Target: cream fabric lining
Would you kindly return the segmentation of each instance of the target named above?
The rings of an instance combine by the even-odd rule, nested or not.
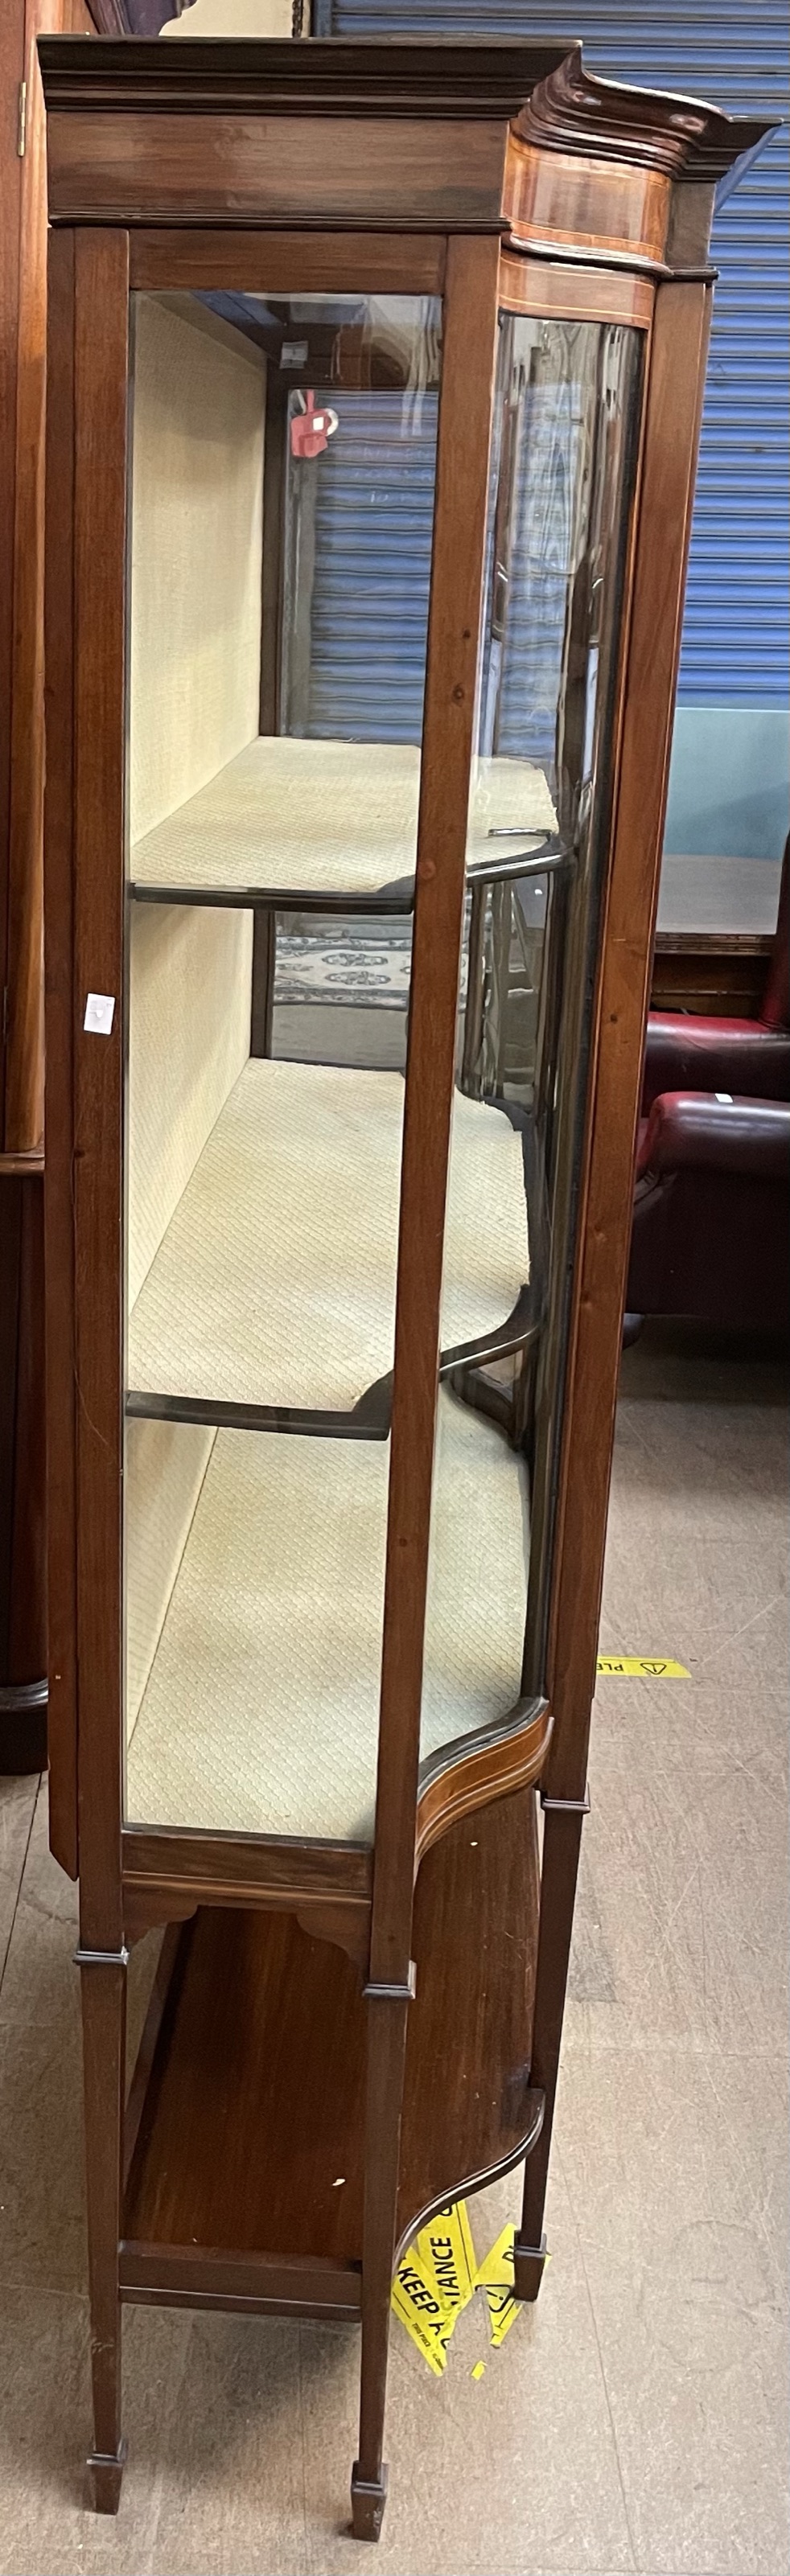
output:
[[[129,1016],[128,1170],[128,1299],[132,1306],[213,1127],[247,1059],[249,1052],[253,914],[182,906],[134,906],[131,915]]]
[[[390,1445],[220,1431],[215,1443],[127,1756],[127,1815],[136,1822],[219,1830],[371,1840],[373,1832]],[[519,1696],[526,1599],[526,1507],[522,1467],[498,1430],[442,1393],[439,1403],[421,1732],[421,1758],[474,1728],[503,1719]]]
[[[139,1708],[216,1434],[215,1429],[137,1420],[127,1426],[125,1458],[125,1609],[127,1652],[127,1728],[130,1732]]]
[[[207,1140],[129,1318],[128,1385],[144,1390],[296,1406],[348,1408],[392,1366],[404,1084],[401,1075],[250,1058]],[[530,1272],[521,1140],[501,1111],[455,1093],[442,1298],[442,1342],[445,1349],[503,1324]]]
[[[421,756],[418,746],[304,740],[262,735],[132,848],[131,873],[136,883],[174,887],[374,893],[414,874]],[[502,759],[478,760],[471,789],[468,862],[504,856],[505,842],[487,838],[490,828],[512,827],[514,834],[556,830],[556,818],[544,773],[525,760]]]
[[[130,827],[133,840],[179,808],[250,741],[258,729],[265,368],[249,343],[239,353],[186,316],[153,296],[135,297],[130,672]],[[133,908],[130,943],[128,1171],[128,1295],[133,1302],[203,1146],[249,1052],[252,916]]]
[[[240,355],[151,296],[136,296],[132,444],[130,701],[130,834],[134,843],[204,786],[257,733],[259,700],[265,367],[251,364],[249,349]]]

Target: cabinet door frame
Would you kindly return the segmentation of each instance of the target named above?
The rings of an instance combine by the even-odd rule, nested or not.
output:
[[[395,1955],[408,1976],[422,1669],[444,1222],[497,316],[498,236],[145,235],[111,227],[61,228],[54,267],[52,374],[61,394],[49,449],[53,502],[58,510],[49,580],[51,686],[55,712],[50,783],[51,910],[48,924],[54,982],[64,943],[72,958],[71,1011],[62,992],[53,1005],[51,1094],[61,1096],[51,1197],[53,1394],[73,1447],[74,1637],[69,1641],[70,1587],[62,1525],[53,1539],[55,1623],[72,1653],[57,1651],[58,1668],[71,1664],[54,1766],[62,1784],[63,1848],[66,1849],[68,1778],[77,1739],[82,1942],[105,1949],[122,1939],[122,1241],[123,1240],[125,769],[127,443],[130,288],[166,284],[208,287],[231,274],[241,291],[443,293],[443,339],[412,971],[412,1000],[404,1120],[378,1786],[376,1935],[379,1978],[393,1975]],[[112,994],[117,1008],[109,1038],[83,1029],[87,992]],[[69,1336],[68,1281],[73,1277],[73,1425],[61,1371]],[[338,1850],[336,1876],[358,1885],[359,1854]],[[69,1049],[73,1058],[73,1127],[66,1116],[63,1079]],[[65,1173],[73,1171],[73,1257],[60,1275],[71,1223]],[[72,806],[73,853],[67,867],[61,833],[67,801]],[[210,1837],[189,1836],[210,1870]],[[277,1882],[281,1886],[285,1853],[274,1850]],[[460,505],[468,542],[456,545]]]

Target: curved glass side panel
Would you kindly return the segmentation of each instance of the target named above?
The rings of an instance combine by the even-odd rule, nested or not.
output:
[[[476,1670],[485,1725],[503,1733],[543,1691],[548,1577],[600,903],[610,830],[617,689],[628,539],[636,475],[641,397],[641,335],[621,326],[501,315],[479,675],[477,754],[471,782],[467,852],[467,914],[459,1009],[456,1093],[488,1119],[486,1226],[510,1265],[513,1301],[503,1328],[475,1347],[446,1354],[437,1420],[427,1638],[448,1580],[441,1536],[453,1493],[458,1515],[455,1669],[460,1680],[444,1748],[474,1731],[468,1667]],[[428,1663],[424,1691],[423,1754],[434,1774],[442,1759],[436,1698]],[[449,1185],[457,1169],[454,1129]]]

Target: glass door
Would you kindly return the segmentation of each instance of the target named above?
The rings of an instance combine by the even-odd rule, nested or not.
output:
[[[211,1830],[371,1840],[375,1789],[403,1109],[442,312],[431,298],[134,296],[130,535],[127,977],[125,1537],[127,1821]],[[442,1331],[449,1347],[475,1346],[503,1323],[519,1294],[526,1255],[525,1202],[506,1120],[458,1094],[454,1187],[448,1214]],[[379,669],[374,723],[353,697],[361,634],[377,620],[382,564],[398,577],[397,613],[387,595],[389,685]]]
[[[401,1160],[442,337],[442,305],[433,297],[175,294],[134,294],[129,524],[125,1206],[125,1819],[132,1824],[369,1844],[374,1836]],[[421,1735],[424,1778],[460,1743],[516,1722],[541,1658],[529,1668],[530,1542],[541,1463],[555,1264],[567,1266],[597,897],[606,838],[616,662],[639,375],[636,334],[501,316],[441,1311],[441,1350]]]

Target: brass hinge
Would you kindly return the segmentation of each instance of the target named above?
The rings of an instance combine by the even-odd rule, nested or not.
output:
[[[27,111],[28,86],[27,80],[23,79],[19,84],[18,99],[17,152],[19,159],[25,157],[26,143]]]

